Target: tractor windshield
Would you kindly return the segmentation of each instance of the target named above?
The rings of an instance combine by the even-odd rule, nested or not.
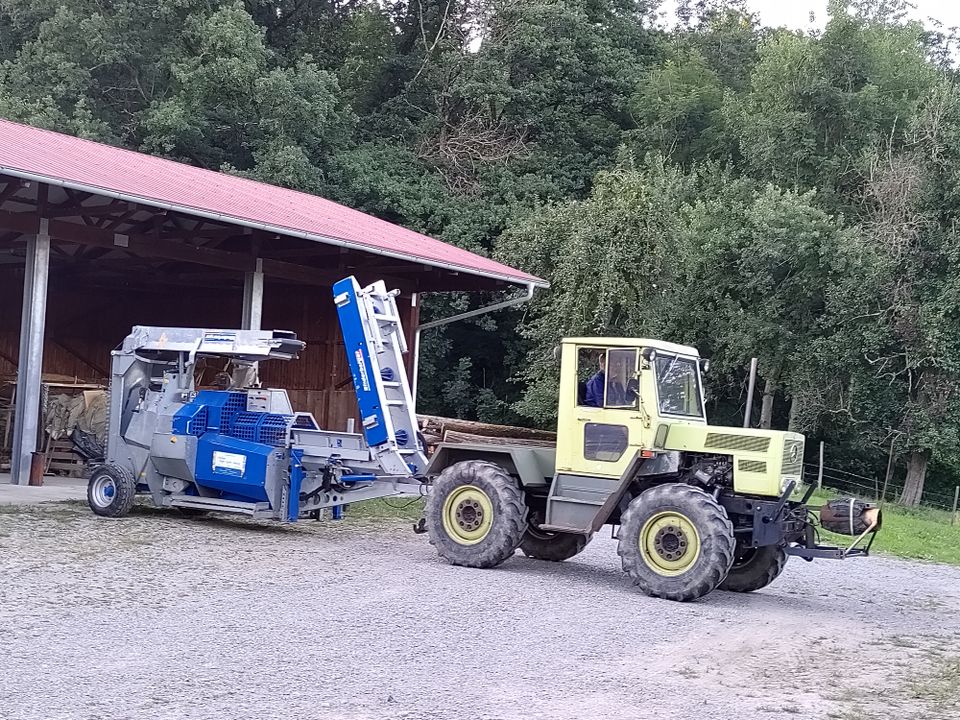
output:
[[[681,357],[677,355],[666,355],[658,354],[655,360],[656,384],[659,410],[661,414],[697,417],[703,417],[702,398],[700,387],[698,363],[696,359]]]

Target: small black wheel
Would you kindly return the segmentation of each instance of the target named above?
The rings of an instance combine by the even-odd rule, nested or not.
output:
[[[735,543],[732,525],[724,509],[712,496],[693,486],[673,483],[652,487],[632,500],[622,517],[618,548],[624,570],[643,591],[652,596],[678,601],[694,600],[710,593],[724,580],[734,559]]]
[[[777,546],[767,546],[756,548],[743,548],[738,545],[735,560],[727,576],[719,586],[719,589],[736,592],[751,592],[762,588],[770,584],[780,575],[784,568],[788,558],[784,548]]]
[[[592,539],[592,535],[588,535],[558,532],[544,530],[530,523],[520,545],[520,550],[528,557],[536,559],[559,562],[569,559],[580,553]]]
[[[425,523],[431,543],[436,547],[439,555],[452,564],[480,568],[494,567],[512,556],[522,539],[527,526],[526,521],[527,508],[524,502],[523,494],[516,481],[499,466],[485,461],[472,460],[458,463],[446,468],[432,485],[425,510]]]
[[[94,470],[88,484],[87,497],[89,506],[95,514],[107,517],[120,517],[128,514],[134,504],[136,492],[136,485],[131,474],[127,469],[115,464],[106,464],[98,467]]]

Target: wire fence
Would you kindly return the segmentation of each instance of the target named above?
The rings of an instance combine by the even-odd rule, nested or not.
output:
[[[891,481],[884,492],[884,477],[871,478],[835,468],[823,467],[823,485],[840,492],[879,502],[898,502],[903,490],[903,483]],[[921,501],[922,506],[945,510],[949,512],[954,510],[955,495],[951,493],[943,493],[924,491]],[[803,473],[804,482],[815,485],[818,481],[818,464],[805,463]]]

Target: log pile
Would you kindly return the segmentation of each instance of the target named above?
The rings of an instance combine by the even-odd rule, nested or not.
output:
[[[555,446],[557,434],[553,432],[520,427],[500,425],[426,415],[418,415],[418,421],[427,446],[430,450],[440,442],[455,443],[478,443],[498,445],[516,445],[550,447]]]

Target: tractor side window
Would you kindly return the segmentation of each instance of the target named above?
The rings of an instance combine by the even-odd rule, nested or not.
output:
[[[605,382],[604,407],[613,408],[633,408],[638,406],[638,392],[637,369],[638,351],[634,349],[611,349],[607,352]]]
[[[584,428],[584,459],[608,462],[617,462],[622,457],[628,446],[628,430],[626,426],[595,423],[585,423]]]
[[[605,368],[606,358],[604,350],[597,348],[579,348],[577,355],[577,405],[582,406],[602,407],[604,402],[605,384]]]

